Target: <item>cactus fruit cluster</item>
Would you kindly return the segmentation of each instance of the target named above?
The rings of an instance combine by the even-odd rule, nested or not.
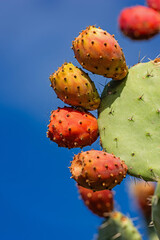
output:
[[[101,75],[107,78],[113,78],[106,85],[100,98],[95,85],[87,73],[75,66],[71,62],[62,64],[50,77],[51,86],[60,100],[69,105],[52,111],[48,128],[47,136],[60,147],[71,148],[82,148],[90,145],[95,142],[100,134],[100,144],[103,150],[93,150],[83,151],[73,156],[70,167],[71,177],[76,181],[78,190],[82,200],[90,211],[100,217],[106,218],[99,229],[97,240],[111,240],[115,239],[128,240],[141,240],[142,238],[130,219],[115,209],[112,189],[119,184],[120,184],[127,174],[146,181],[153,181],[158,182],[160,178],[160,104],[159,96],[160,82],[160,59],[156,58],[155,60],[144,63],[139,63],[128,69],[123,51],[118,43],[113,36],[106,31],[94,26],[89,26],[79,34],[72,43],[72,47],[76,59],[83,68],[95,74]],[[160,31],[160,14],[153,9],[141,6],[137,6],[123,11],[119,18],[120,28],[126,35],[134,39],[148,39]],[[153,199],[153,208],[145,206],[148,195],[154,196],[154,188],[149,189],[139,186],[139,188],[132,188],[132,189],[146,218],[151,222],[151,210],[152,212],[152,220],[158,235],[160,237],[159,203],[160,191],[158,186]],[[98,114],[98,119],[88,111],[97,110]],[[152,231],[151,240],[158,238],[154,230]],[[134,18],[136,15],[136,22]]]

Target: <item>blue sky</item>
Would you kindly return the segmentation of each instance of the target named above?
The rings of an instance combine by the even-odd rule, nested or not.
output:
[[[160,52],[159,43],[160,39],[159,35],[147,41],[136,42],[124,37],[118,29],[117,20],[118,15],[124,7],[140,4],[145,6],[145,1],[139,0],[113,0],[87,1],[61,0],[57,1],[45,0],[6,0],[0,2],[0,77],[1,81],[0,94],[1,125],[0,146],[1,151],[0,176],[0,240],[29,240],[36,239],[43,240],[58,239],[83,240],[93,239],[93,235],[97,233],[97,229],[102,220],[90,213],[79,199],[74,180],[70,179],[69,166],[74,154],[78,153],[81,149],[69,149],[58,148],[56,144],[46,138],[47,127],[51,110],[57,109],[58,106],[63,107],[64,103],[57,99],[54,91],[50,88],[49,75],[66,61],[79,66],[74,57],[73,51],[70,49],[72,41],[84,29],[89,25],[99,26],[115,36],[124,52],[128,66],[132,66],[138,62],[139,51],[142,57],[154,59]],[[115,188],[116,207],[124,213],[134,218],[140,215],[128,193],[129,176],[121,185]],[[90,74],[99,92],[101,92],[106,81],[103,77]],[[100,149],[98,140],[91,147],[95,149]],[[142,228],[143,223],[136,220],[135,224],[141,226],[140,231],[144,234]],[[83,149],[90,149],[90,146]],[[96,110],[92,113],[96,115]]]

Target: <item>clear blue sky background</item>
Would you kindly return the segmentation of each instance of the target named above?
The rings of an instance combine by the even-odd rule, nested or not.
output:
[[[74,180],[70,179],[69,166],[74,154],[78,153],[81,149],[69,149],[58,148],[56,144],[50,141],[46,137],[47,126],[51,110],[64,106],[63,102],[56,98],[54,91],[50,88],[49,75],[66,61],[70,61],[79,67],[70,48],[73,39],[78,36],[79,32],[87,26],[95,24],[115,36],[122,48],[129,66],[136,65],[140,51],[142,57],[154,59],[160,52],[160,34],[149,41],[135,42],[123,36],[118,29],[117,20],[118,15],[124,7],[140,4],[145,5],[145,0],[101,0],[97,1],[93,0],[67,0],[0,0],[0,109],[1,113],[0,122],[1,129],[0,142],[1,159],[0,164],[0,240],[7,240],[54,240],[64,239],[75,240],[92,240],[102,220],[88,211],[79,199]],[[131,177],[128,177],[121,185],[115,188],[116,209],[133,218],[139,216],[138,210],[128,194],[128,183]],[[106,80],[102,77],[90,74],[100,93]],[[143,223],[138,219],[135,223],[144,235]],[[91,148],[100,149],[98,140],[92,146]],[[87,146],[84,150],[91,149]]]

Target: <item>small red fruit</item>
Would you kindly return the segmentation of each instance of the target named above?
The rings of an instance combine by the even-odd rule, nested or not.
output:
[[[58,146],[63,147],[70,148],[83,147],[89,145],[91,145],[98,137],[98,127],[97,120],[92,114],[85,111],[81,111],[71,107],[66,107],[62,108],[58,108],[57,110],[53,111],[52,112],[49,125],[48,126],[48,132],[47,134],[50,139],[58,144]]]
[[[148,7],[142,6],[134,6],[132,7],[126,8],[120,13],[119,20],[119,27],[124,34],[132,39],[142,40],[143,39],[148,39],[160,32],[160,14],[154,10]]]
[[[110,190],[105,190],[94,192],[92,190],[85,188],[81,186],[77,186],[81,197],[84,203],[88,208],[88,209],[92,211],[92,212],[100,217],[108,217],[111,211],[112,213],[114,205],[113,198],[113,192]]]

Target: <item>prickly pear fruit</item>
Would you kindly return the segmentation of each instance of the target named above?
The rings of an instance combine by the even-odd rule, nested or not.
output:
[[[74,106],[80,106],[88,110],[93,110],[97,109],[100,103],[100,98],[96,88],[93,81],[90,78],[87,73],[86,73],[82,70],[80,68],[76,67],[71,63],[64,63],[57,71],[50,76],[51,85],[52,87],[55,91],[58,97],[67,104]]]
[[[113,193],[111,190],[107,190],[97,191],[95,192],[90,189],[85,188],[77,185],[80,195],[80,196],[84,202],[84,203],[88,208],[93,213],[99,216],[100,217],[108,217],[113,210],[114,205],[113,198]]]
[[[112,154],[107,153],[103,151],[93,150],[89,150],[91,151],[82,152],[77,155],[75,155],[73,160],[71,164],[70,170],[72,175],[72,177],[78,184],[82,186],[96,191],[108,189],[110,190],[111,189],[122,181],[126,176],[127,171],[127,167],[123,161],[116,157]]]
[[[160,0],[146,0],[148,7],[152,8],[157,11],[160,12]]]
[[[85,112],[87,111],[80,111],[71,107],[65,107],[63,108],[58,108],[57,110],[53,111],[52,112],[49,125],[48,126],[48,136],[51,140],[55,142],[61,147],[73,148],[80,147],[80,148],[85,146],[90,145],[97,139],[98,135],[98,128],[97,119],[90,113]]]
[[[99,115],[98,122],[101,141],[103,149],[110,153],[112,153],[124,160],[128,167],[128,173],[136,177],[142,178],[147,181],[157,181],[160,177],[160,163],[159,165],[160,154],[160,102],[159,98],[160,94],[160,59],[154,59],[156,60],[145,63],[140,63],[130,68],[127,76],[122,82],[113,81],[109,82],[104,89],[101,98],[101,103],[99,109]]]
[[[100,227],[99,230],[99,232],[97,240],[109,240],[113,239],[124,240],[142,240],[142,238],[140,234],[136,228],[134,226],[131,220],[120,212],[113,212],[108,219],[106,219]]]
[[[125,58],[123,52],[115,38],[107,32],[101,29],[94,26],[90,26],[83,30],[80,34],[72,43],[73,48],[75,55],[76,58],[81,65],[86,69],[96,74],[103,75],[106,77],[115,79],[116,80],[120,80],[124,78],[127,74],[128,69],[126,65]]]
[[[155,184],[154,184],[150,182],[147,183],[143,181],[139,181],[141,182],[133,183],[131,184],[130,189],[133,194],[134,195],[138,205],[140,208],[146,220],[152,221],[151,220],[151,201],[152,197],[154,194],[155,188]]]
[[[125,8],[120,14],[118,22],[119,22],[119,27],[124,34],[132,39],[142,40],[143,39],[148,39],[159,33],[160,29],[160,14],[154,10],[148,7],[144,6],[132,6],[134,7]]]

